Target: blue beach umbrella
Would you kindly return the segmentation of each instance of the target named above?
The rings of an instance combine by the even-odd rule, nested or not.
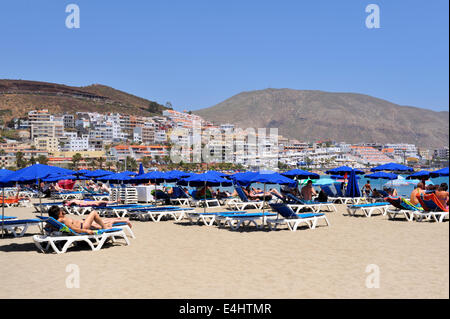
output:
[[[298,169],[295,169],[282,173],[282,175],[293,179],[293,178],[302,179],[320,179],[320,175],[315,173],[310,172],[303,170]]]
[[[142,163],[140,163],[139,170],[138,174],[136,175],[141,175],[145,174],[145,171]]]
[[[430,175],[432,177],[449,176],[449,167],[447,167],[445,168],[431,172]]]
[[[249,182],[255,175],[256,177],[257,172],[253,172],[249,171],[247,172],[241,172],[230,175],[230,179],[236,184],[240,186],[244,186],[245,187],[249,185],[251,183]]]
[[[133,176],[137,174],[136,173],[130,172],[124,172],[120,173],[116,173],[100,177],[96,179],[103,182],[109,182],[115,184],[125,183],[134,180]]]
[[[373,179],[379,179],[394,180],[398,178],[398,175],[393,173],[388,173],[380,171],[378,172],[366,175],[365,176],[366,178]]]
[[[270,184],[287,185],[291,187],[296,187],[298,186],[298,182],[293,180],[278,173],[262,173],[260,172],[256,174],[248,181],[251,183],[263,183],[264,185],[264,193],[265,195],[266,189],[266,184]],[[265,201],[265,197],[264,195],[263,201],[263,214],[264,212]]]
[[[391,171],[408,172],[412,172],[415,170],[412,168],[401,164],[395,163],[389,163],[375,167],[371,169],[371,172],[384,171]]]
[[[350,174],[351,172],[355,172],[355,174],[360,175],[366,174],[362,171],[357,169],[354,169],[348,166],[341,166],[327,171],[324,173],[331,175],[340,175],[342,176],[346,174]]]
[[[41,180],[45,182],[49,182],[51,183],[60,181],[65,180],[76,180],[79,178],[75,175],[64,175],[59,174],[55,175],[51,175]]]
[[[198,187],[205,186],[205,192],[204,197],[205,201],[204,208],[204,212],[206,212],[206,186],[231,186],[232,182],[217,175],[211,172],[200,174],[194,174],[189,177],[180,180],[177,184],[179,185],[186,186]]]
[[[83,175],[93,172],[90,170],[79,170],[75,172],[74,175]]]
[[[346,197],[359,197],[361,196],[358,184],[356,177],[356,172],[354,171],[353,170],[350,174],[346,191]]]
[[[414,173],[406,177],[407,180],[416,180],[414,179],[421,180],[428,180],[430,177],[430,172],[428,171],[423,170]]]
[[[114,174],[114,172],[110,171],[103,170],[99,169],[99,170],[92,171],[83,175],[86,177],[96,179],[96,178],[103,177],[105,176]]]
[[[51,166],[40,164],[37,164],[24,168],[0,178],[0,182],[6,183],[10,182],[25,183],[35,182],[51,175],[61,174],[63,175],[74,174],[74,171],[58,167]]]
[[[0,169],[0,178],[8,175],[12,173],[13,173],[13,171],[5,169]]]

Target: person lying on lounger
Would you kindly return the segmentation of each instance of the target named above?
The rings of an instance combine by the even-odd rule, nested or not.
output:
[[[444,207],[448,209],[449,205],[449,197],[448,186],[446,183],[442,183],[439,187],[437,191],[435,193],[436,197],[437,197]]]
[[[72,206],[89,207],[93,206],[98,207],[104,207],[110,204],[117,204],[117,202],[107,201],[90,201],[73,199],[71,200],[67,200],[63,201],[63,204],[66,206]]]
[[[419,200],[417,199],[417,195],[424,194],[425,192],[425,186],[423,182],[419,182],[417,185],[417,186],[412,192],[410,198],[410,202],[415,206],[419,205]]]
[[[131,223],[127,219],[115,218],[106,218],[102,219],[96,211],[92,211],[87,217],[87,218],[81,221],[72,219],[66,216],[66,214],[63,209],[62,209],[57,206],[53,206],[48,210],[48,215],[53,218],[64,224],[73,230],[78,233],[86,233],[91,235],[94,234],[94,231],[100,229],[109,229],[113,228],[114,223],[121,222],[126,222],[130,228],[132,227]]]

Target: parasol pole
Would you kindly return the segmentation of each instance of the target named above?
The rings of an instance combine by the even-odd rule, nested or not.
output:
[[[205,179],[204,186],[204,214],[206,214],[206,184],[207,184]]]
[[[5,190],[3,185],[2,187],[2,191],[3,195],[2,202],[2,239],[4,236],[4,217],[5,195]]]

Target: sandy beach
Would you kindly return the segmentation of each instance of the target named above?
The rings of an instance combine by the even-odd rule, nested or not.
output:
[[[133,221],[133,230],[137,238],[131,240],[131,246],[109,245],[96,252],[85,249],[74,249],[62,255],[40,253],[34,246],[32,235],[38,232],[38,227],[31,227],[23,238],[0,238],[0,275],[1,281],[0,298],[359,298],[449,298],[449,223],[390,221],[384,216],[376,216],[371,218],[346,216],[345,206],[338,204],[338,213],[326,213],[332,225],[311,230],[303,228],[294,233],[285,228],[275,231],[263,231],[250,228],[245,231],[231,231],[225,228],[190,225],[187,220],[181,222],[165,221],[158,223]],[[380,288],[366,288],[366,267],[373,264],[380,268]],[[78,265],[80,272],[80,288],[66,288],[66,278],[71,274],[65,271],[69,265]],[[4,213],[22,218],[34,218],[33,208],[7,208]]]

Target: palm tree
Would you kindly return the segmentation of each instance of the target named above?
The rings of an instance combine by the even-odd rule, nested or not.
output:
[[[88,165],[93,169],[96,169],[97,165],[97,160],[95,158],[91,158],[89,161]]]
[[[132,157],[128,156],[126,160],[127,166],[126,164],[125,170],[134,171],[136,171],[138,167],[136,160]]]
[[[109,161],[105,163],[106,167],[108,171],[111,171],[112,167],[114,164],[113,162]]]
[[[37,163],[38,161],[40,164],[47,165],[49,160],[47,156],[43,155],[39,155],[37,159]]]
[[[25,161],[24,154],[21,152],[17,152],[16,155],[16,165],[18,169],[26,167],[27,163],[26,159]]]
[[[72,165],[75,170],[78,170],[78,167],[79,163],[82,159],[82,155],[79,153],[77,153],[72,156]]]
[[[99,169],[103,169],[103,165],[106,161],[107,160],[103,157],[101,157],[97,159],[97,161]]]

